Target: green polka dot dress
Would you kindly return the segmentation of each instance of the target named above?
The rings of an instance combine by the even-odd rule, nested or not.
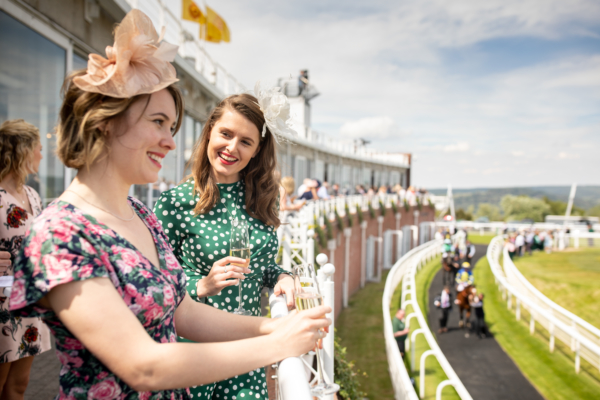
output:
[[[207,276],[214,262],[229,255],[229,242],[232,216],[247,221],[250,226],[251,270],[242,284],[243,307],[257,317],[261,315],[260,294],[263,287],[274,287],[280,274],[288,273],[275,264],[278,247],[278,241],[275,229],[248,215],[245,204],[245,184],[241,181],[231,184],[218,184],[221,200],[207,213],[195,216],[193,210],[200,197],[193,190],[195,181],[189,180],[184,183],[163,193],[155,205],[154,210],[187,277],[187,290],[193,300],[205,303],[230,313],[239,306],[238,290],[236,286],[227,287],[217,295],[199,299],[196,292],[196,283]],[[193,399],[214,399],[225,400],[268,399],[265,372],[263,368],[213,384],[190,388]],[[184,342],[189,341],[180,337],[178,340]]]

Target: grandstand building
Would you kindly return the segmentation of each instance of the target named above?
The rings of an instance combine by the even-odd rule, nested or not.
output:
[[[39,176],[28,183],[40,193],[45,205],[59,196],[74,177],[75,171],[66,168],[54,154],[56,139],[53,133],[61,102],[60,89],[66,75],[75,70],[86,68],[88,55],[92,52],[104,55],[106,46],[113,45],[112,32],[115,24],[133,7],[138,7],[151,18],[157,27],[166,26],[165,40],[180,46],[178,55],[174,63],[185,98],[186,112],[182,128],[176,137],[177,150],[169,153],[163,162],[160,181],[153,185],[135,186],[130,193],[151,206],[163,188],[176,184],[189,173],[188,164],[195,144],[210,111],[225,96],[247,90],[223,67],[213,60],[196,37],[189,32],[181,19],[180,2],[145,1],[127,0],[0,0],[0,49],[2,56],[0,67],[0,123],[8,119],[22,118],[38,127],[42,136],[43,156]],[[281,174],[294,176],[297,186],[307,177],[338,183],[343,188],[353,189],[358,183],[367,186],[386,184],[410,185],[410,154],[387,154],[368,151],[363,141],[347,141],[330,138],[310,128],[310,100],[315,96],[314,88],[309,85],[302,92],[287,82],[281,82],[291,100],[298,136],[278,145]]]

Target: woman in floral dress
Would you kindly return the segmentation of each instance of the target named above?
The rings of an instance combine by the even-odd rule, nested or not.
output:
[[[205,126],[193,157],[192,175],[186,182],[164,193],[155,205],[155,212],[188,278],[187,289],[191,299],[231,313],[240,303],[238,284],[242,285],[242,306],[256,317],[261,315],[260,293],[263,287],[274,287],[277,294],[286,292],[289,306],[293,305],[293,279],[275,263],[278,249],[277,228],[280,224],[278,203],[279,187],[275,174],[276,163],[275,140],[271,131],[261,135],[265,121],[258,99],[248,94],[229,96],[213,110]],[[196,399],[220,399],[230,395],[239,398],[248,397],[250,392],[257,392],[252,399],[268,399],[265,370],[260,369],[234,378],[190,389]],[[215,261],[225,258],[229,254],[231,229],[236,220],[248,221],[251,255],[249,268],[214,266]]]
[[[26,232],[32,224],[33,220],[43,209],[38,192],[24,183],[29,173],[37,173],[42,156],[39,132],[36,127],[22,120],[9,120],[0,125],[0,159],[4,164],[0,172],[0,251],[10,252],[12,260],[17,255]],[[10,268],[2,273],[3,287],[0,287],[0,392],[4,398],[23,398],[29,379],[29,375],[34,356],[50,349],[50,333],[47,326],[38,318],[21,318],[10,313],[9,306],[10,285],[14,271]]]
[[[127,196],[132,184],[146,184],[157,181],[163,158],[176,147],[173,136],[179,128],[184,114],[182,94],[173,84],[177,80],[175,69],[169,62],[175,56],[176,47],[160,41],[150,19],[138,9],[128,13],[115,32],[115,45],[107,48],[107,59],[91,54],[87,71],[79,71],[67,78],[57,129],[57,153],[66,166],[79,171],[66,191],[36,218],[15,262],[15,279],[11,295],[11,310],[25,317],[40,316],[47,322],[56,339],[57,354],[61,363],[59,399],[80,400],[103,399],[191,399],[188,387],[205,384],[248,372],[286,357],[300,355],[312,348],[330,322],[321,316],[330,311],[326,306],[295,314],[281,320],[235,316],[193,301],[186,293],[186,278],[154,214],[138,201]],[[178,335],[197,343],[177,343]],[[228,257],[221,265],[244,260]]]

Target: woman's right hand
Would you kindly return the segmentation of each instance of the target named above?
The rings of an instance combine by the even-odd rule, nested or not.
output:
[[[238,266],[247,264],[247,260],[235,257],[228,256],[214,263],[208,275],[197,282],[197,296],[200,297],[214,296],[221,292],[221,290],[229,286],[233,286],[237,284],[239,280],[245,279],[244,273],[251,273],[250,269]]]
[[[331,320],[323,316],[332,311],[330,307],[326,306],[320,306],[300,312],[293,311],[283,319],[272,334],[275,343],[282,347],[282,353],[287,357],[296,357],[306,353],[314,349],[319,339],[323,339],[327,334],[325,330],[331,325]]]

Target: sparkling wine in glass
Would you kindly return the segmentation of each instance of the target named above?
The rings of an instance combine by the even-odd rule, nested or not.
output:
[[[232,223],[230,242],[230,256],[241,258],[247,261],[243,264],[232,263],[232,264],[243,268],[248,268],[250,261],[250,251],[249,228],[248,223],[244,220],[239,220],[235,219]],[[239,307],[233,311],[234,314],[252,316],[251,312],[243,308],[243,293],[242,288],[243,284],[241,279],[238,283],[239,303]]]
[[[312,264],[305,264],[294,268],[294,276],[295,288],[294,293],[296,306],[299,312],[320,306],[323,302],[322,296]],[[318,383],[310,388],[312,395],[318,397],[333,394],[340,390],[340,386],[334,383],[327,383],[324,377],[320,349],[317,347],[315,351],[317,359],[318,369]]]

